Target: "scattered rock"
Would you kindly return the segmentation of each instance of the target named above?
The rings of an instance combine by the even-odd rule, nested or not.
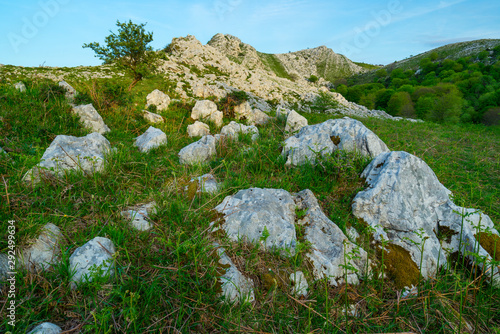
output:
[[[216,153],[216,138],[210,135],[206,135],[199,140],[183,148],[179,153],[180,164],[187,164],[191,165],[200,164],[205,162],[211,159]]]
[[[440,183],[434,173],[424,161],[406,152],[387,152],[379,155],[366,167],[361,176],[367,180],[368,188],[355,196],[352,206],[354,215],[365,222],[374,229],[373,237],[376,242],[388,241],[386,248],[386,262],[390,275],[394,277],[399,288],[407,287],[418,284],[420,271],[424,279],[435,276],[438,268],[447,263],[444,248],[452,253],[460,252],[474,263],[476,259],[469,254],[476,252],[491,262],[491,256],[483,246],[487,246],[475,237],[486,230],[498,237],[498,233],[489,217],[475,210],[458,207],[448,197],[452,193]],[[495,268],[496,284],[500,283],[498,268]],[[483,263],[477,263],[481,268]]]
[[[62,135],[58,135],[44,153],[42,157],[41,162],[26,173],[23,178],[24,181],[36,183],[40,181],[40,174],[45,174],[61,176],[68,170],[80,170],[86,173],[94,173],[103,169],[105,160],[105,156],[111,149],[109,141],[99,133],[95,132],[83,137],[78,137]]]
[[[342,119],[330,119],[323,123],[307,126],[301,129],[299,133],[287,139],[282,153],[287,159],[286,165],[299,165],[308,162],[314,163],[318,155],[327,155],[338,149],[349,151],[356,151],[363,155],[373,158],[381,153],[389,151],[385,143],[380,140],[375,134],[364,126],[361,122],[346,117]]]
[[[196,137],[201,136],[210,135],[210,129],[208,125],[202,122],[196,121],[195,120],[195,124],[188,125],[187,130],[189,137]]]
[[[167,138],[165,133],[159,129],[154,127],[150,126],[147,131],[143,134],[137,137],[134,145],[138,147],[141,152],[147,152],[152,149],[167,144]]]
[[[221,284],[222,295],[225,297],[226,301],[237,303],[251,302],[255,301],[254,290],[254,285],[252,280],[244,276],[237,268],[225,252],[225,249],[216,244],[215,244],[219,258],[218,262],[224,271],[224,274],[220,276],[219,280]]]
[[[169,105],[171,101],[169,96],[166,94],[157,89],[156,89],[149,94],[148,94],[146,99],[147,101],[146,105],[146,109],[151,105],[155,105],[159,111],[163,110],[167,110]]]
[[[247,120],[248,123],[252,125],[263,125],[268,123],[271,118],[265,113],[262,111],[258,109],[253,109]]]
[[[24,83],[21,81],[17,82],[19,83],[14,84],[14,86],[17,90],[21,92],[25,92],[26,91],[26,87]]]
[[[59,260],[60,250],[60,245],[63,237],[59,228],[51,223],[49,223],[44,226],[40,235],[31,246],[21,251],[20,255],[18,258],[18,264],[30,271],[36,271],[48,269]]]
[[[306,279],[302,271],[298,271],[296,272],[291,274],[289,278],[290,281],[292,286],[291,293],[292,295],[300,297],[306,297],[308,293],[308,289],[309,287]]]
[[[223,122],[223,115],[222,111],[217,111],[217,105],[213,101],[207,100],[200,100],[202,101],[197,101],[195,105],[192,110],[191,117],[194,120],[208,120],[214,123],[218,127],[222,126]]]
[[[73,87],[66,82],[66,81],[63,80],[59,82],[58,85],[62,87],[66,90],[66,92],[65,96],[68,101],[73,102],[77,92]]]
[[[9,268],[9,262],[8,255],[6,254],[0,253],[0,282],[4,281],[7,277],[8,279],[8,274],[9,272],[13,272],[14,271]]]
[[[232,196],[227,196],[214,210],[224,215],[222,223],[220,227],[215,227],[214,232],[220,228],[224,230],[228,238],[234,241],[243,240],[250,243],[259,243],[266,249],[271,249],[275,248],[284,250],[288,249],[292,255],[295,253],[296,242],[295,223],[295,203],[292,196],[287,191],[280,189],[270,189],[250,188],[252,189],[241,190]]]
[[[215,178],[212,174],[205,174],[201,176],[194,179],[191,179],[190,182],[197,182],[197,192],[202,193],[206,193],[213,194],[219,191],[219,186]]]
[[[143,110],[143,115],[145,119],[151,123],[155,123],[153,124],[159,123],[163,123],[164,121],[163,117],[162,116],[155,113],[150,112],[146,110]]]
[[[248,133],[252,134],[251,138],[253,142],[254,141],[259,138],[259,132],[258,130],[254,125],[248,126],[234,122],[236,121],[231,121],[229,125],[224,126],[221,130],[221,135],[226,136],[233,139],[234,140],[238,140],[239,134],[248,134]]]
[[[156,214],[157,210],[156,209],[156,202],[153,202],[146,204],[130,207],[125,210],[121,212],[122,217],[127,220],[129,220],[132,226],[136,229],[140,231],[146,231],[151,229],[152,225],[149,221],[149,214]]]
[[[47,322],[45,322],[40,324],[31,330],[28,334],[58,334],[62,332],[62,329],[58,326],[54,324]]]
[[[289,114],[292,110],[288,109],[289,108],[284,107],[281,105],[279,105],[276,110],[276,117],[277,119],[281,119],[281,118],[285,119],[287,118]]]
[[[295,111],[291,110],[288,114],[286,123],[285,132],[288,136],[292,135],[298,132],[299,130],[308,125],[308,123],[307,119],[299,114]]]
[[[110,131],[109,127],[105,124],[102,118],[92,104],[88,104],[86,105],[82,105],[73,107],[72,111],[79,116],[84,126],[94,132],[99,132],[97,133],[103,134]]]
[[[115,248],[113,242],[106,238],[100,237],[96,237],[77,249],[76,249],[69,259],[70,265],[70,270],[75,273],[71,279],[71,288],[75,289],[78,283],[88,281],[92,281],[92,275],[94,274],[103,277],[107,275],[112,276],[114,273],[114,267],[113,256],[115,252]]]
[[[313,268],[314,276],[318,279],[327,278],[331,285],[337,286],[345,282],[346,276],[348,284],[359,284],[359,278],[366,276],[367,260],[367,253],[360,247],[349,241],[340,228],[328,218],[326,216],[321,209],[314,195],[310,190],[306,189],[296,194],[295,200],[298,210],[306,210],[305,216],[299,220],[298,224],[305,226],[305,240],[309,242],[312,246],[310,251],[306,255]],[[345,267],[348,266],[347,273]]]
[[[244,119],[248,119],[253,112],[253,111],[248,101],[242,103],[241,104],[234,107],[234,113],[235,117],[237,120]]]

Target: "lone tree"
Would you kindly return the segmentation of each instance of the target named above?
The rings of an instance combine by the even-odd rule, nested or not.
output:
[[[157,58],[156,54],[148,44],[153,40],[153,32],[145,32],[144,28],[145,24],[135,24],[130,20],[126,24],[117,20],[118,34],[113,33],[105,38],[106,46],[102,46],[97,42],[87,43],[82,46],[84,48],[90,48],[96,53],[96,57],[100,58],[106,64],[114,63],[132,77],[133,81],[128,88],[129,91],[141,80],[152,72],[155,66]]]

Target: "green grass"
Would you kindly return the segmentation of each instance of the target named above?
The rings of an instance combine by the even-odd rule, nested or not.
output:
[[[260,128],[261,139],[255,142],[246,137],[219,147],[215,158],[207,165],[187,167],[179,164],[177,155],[180,149],[195,140],[187,137],[186,126],[194,122],[189,117],[193,103],[173,102],[168,111],[159,112],[168,122],[155,126],[167,133],[168,145],[141,154],[133,145],[134,139],[150,126],[140,117],[147,94],[156,88],[167,90],[170,84],[158,76],[139,83],[130,95],[121,100],[101,104],[107,107],[98,111],[112,131],[106,136],[117,151],[110,156],[104,172],[91,176],[72,174],[31,187],[20,182],[24,173],[36,164],[54,137],[59,134],[83,135],[87,133],[71,113],[61,96],[54,94],[45,99],[46,89],[38,82],[29,83],[27,95],[19,93],[8,85],[0,85],[0,146],[10,148],[9,157],[0,157],[0,221],[3,225],[10,219],[16,220],[16,241],[19,248],[37,236],[42,226],[51,221],[63,231],[62,262],[51,271],[35,274],[19,271],[16,276],[18,300],[16,333],[24,333],[41,321],[55,322],[65,330],[77,328],[82,333],[219,333],[238,332],[280,333],[349,333],[402,332],[454,333],[465,320],[480,333],[498,333],[500,326],[500,293],[482,280],[474,280],[466,267],[444,268],[436,279],[420,283],[418,296],[400,299],[393,282],[368,279],[356,286],[331,287],[323,281],[313,281],[311,269],[305,258],[306,246],[293,257],[286,258],[244,243],[232,243],[209,233],[209,224],[216,217],[212,209],[227,196],[250,187],[281,188],[294,193],[307,188],[313,191],[326,215],[342,229],[362,224],[351,213],[351,200],[365,185],[359,175],[369,161],[353,154],[338,152],[321,164],[287,169],[280,155],[285,123],[276,120]],[[394,150],[404,150],[423,158],[435,172],[441,182],[455,194],[457,204],[484,210],[497,224],[500,220],[499,171],[500,134],[499,127],[441,125],[432,123],[393,122],[374,119],[360,119]],[[115,257],[116,274],[113,278],[84,284],[74,291],[69,290],[68,259],[75,249],[96,236],[109,237],[118,251]],[[256,303],[232,306],[221,302],[217,282],[220,272],[212,246],[213,241],[220,242],[241,271],[255,282]],[[134,232],[119,214],[126,206],[152,201],[158,202],[158,213],[152,217],[154,228],[148,232]],[[202,195],[190,200],[183,186],[192,178],[211,171],[223,185],[223,190],[215,196]],[[304,300],[293,298],[286,278],[295,270],[302,270],[308,279],[310,295]],[[92,82],[68,81],[81,92],[92,96]],[[263,279],[269,268],[276,273],[278,284],[270,290]],[[358,305],[360,316],[345,318],[345,302]],[[313,124],[329,119],[328,115],[313,113],[304,115]],[[0,252],[7,251],[7,229],[0,229]],[[2,307],[0,328],[7,328],[6,310]],[[127,88],[129,81],[118,77],[113,83]],[[115,98],[95,92],[98,98],[111,100]],[[4,289],[0,294],[1,300],[8,300]],[[252,148],[246,153],[241,153],[246,146]]]
[[[283,65],[277,56],[273,54],[269,54],[258,52],[257,53],[258,55],[261,60],[267,69],[274,73],[279,77],[290,79],[289,73],[288,73]]]

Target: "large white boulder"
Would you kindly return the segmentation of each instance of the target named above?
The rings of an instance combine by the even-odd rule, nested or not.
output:
[[[109,127],[105,124],[102,118],[92,104],[88,104],[86,105],[82,105],[73,107],[72,111],[79,116],[81,121],[84,125],[87,128],[94,132],[99,132],[97,133],[103,134],[110,131]]]
[[[40,174],[44,173],[59,176],[64,175],[65,171],[73,170],[82,171],[86,173],[94,173],[103,169],[106,155],[110,152],[111,148],[109,141],[99,133],[95,132],[83,137],[78,137],[62,135],[58,135],[44,153],[40,163],[35,166],[24,175],[23,180],[27,182],[40,182]]]
[[[147,101],[146,105],[146,109],[151,105],[155,105],[157,109],[157,110],[161,111],[162,110],[167,110],[169,105],[171,101],[169,96],[166,94],[157,89],[156,89],[149,94],[148,94],[146,99]]]
[[[434,277],[439,267],[447,264],[445,248],[450,253],[460,252],[475,264],[476,260],[470,253],[475,253],[491,262],[491,256],[483,246],[478,236],[489,231],[500,243],[500,239],[492,221],[487,215],[472,209],[467,209],[456,206],[450,199],[450,191],[441,184],[432,170],[423,160],[406,152],[386,152],[378,156],[366,167],[361,176],[366,179],[369,188],[357,194],[353,201],[352,207],[354,215],[368,224],[373,230],[373,239],[380,243],[387,241],[391,244],[387,248],[387,252],[406,254],[407,263],[393,264],[393,270],[404,272],[413,272],[413,281],[402,280],[400,284],[408,286],[418,280],[419,271],[424,278]],[[498,268],[494,268],[497,285],[500,280]],[[397,277],[398,272],[392,274]],[[439,236],[443,237],[440,243]],[[483,263],[477,263],[481,267]]]
[[[46,270],[52,267],[52,265],[59,261],[60,249],[63,236],[59,228],[52,223],[48,223],[43,228],[41,233],[34,243],[20,252],[18,259],[18,264],[30,271]]]
[[[88,282],[92,281],[93,275],[102,276],[112,276],[114,273],[114,263],[113,256],[115,252],[115,248],[113,242],[106,238],[100,237],[96,237],[77,249],[76,249],[69,259],[70,269],[74,274],[71,279],[71,288],[75,289],[79,283]]]
[[[146,132],[136,138],[134,145],[138,147],[141,152],[147,152],[152,149],[167,144],[167,138],[165,133],[159,129],[154,127],[150,126]]]
[[[206,135],[199,140],[183,148],[179,153],[179,159],[181,164],[194,165],[204,163],[211,159],[216,153],[216,138],[210,135]]]
[[[319,155],[327,155],[338,149],[349,151],[354,151],[366,156],[373,158],[380,154],[389,150],[385,143],[377,136],[360,122],[356,120],[347,117],[340,119],[331,119],[319,124],[304,127],[295,135],[286,140],[282,153],[287,159],[286,164],[295,166],[309,162],[314,163],[316,159]]]
[[[196,102],[196,103],[192,110],[191,117],[194,120],[209,120],[215,124],[218,127],[222,126],[223,119],[223,115],[222,111],[217,111],[217,105],[213,101],[207,100],[201,100]]]

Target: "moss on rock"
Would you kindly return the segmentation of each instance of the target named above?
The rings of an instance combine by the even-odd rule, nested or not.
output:
[[[399,289],[418,284],[420,273],[416,263],[412,260],[411,256],[407,250],[400,246],[395,244],[388,244],[385,246],[384,257],[384,263],[387,269],[387,273],[390,278],[394,280],[395,286]]]
[[[481,246],[482,247],[493,257],[495,261],[500,261],[500,238],[498,235],[485,233],[486,232],[480,232],[479,235],[475,235],[476,239],[478,239]]]

